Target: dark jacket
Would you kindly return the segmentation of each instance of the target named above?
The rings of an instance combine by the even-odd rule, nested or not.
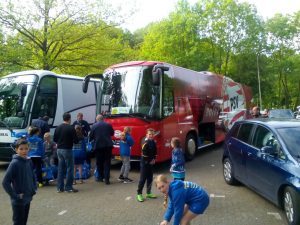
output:
[[[84,136],[87,137],[90,130],[90,126],[87,121],[83,120],[80,121],[76,120],[75,122],[74,120],[73,127],[75,127],[75,125],[80,125],[82,129],[83,133]]]
[[[24,158],[18,155],[14,155],[12,160],[7,170],[2,183],[4,189],[9,195],[13,204],[28,204],[32,200],[32,196],[35,194],[37,189],[35,175],[33,171],[33,166],[31,160],[28,158]],[[24,194],[22,199],[20,199],[20,194]]]
[[[96,123],[92,126],[91,131],[89,135],[90,141],[94,140],[94,149],[98,149],[102,148],[111,147],[113,146],[113,143],[111,137],[112,136],[114,135],[114,131],[111,124],[101,121]]]
[[[32,126],[34,126],[40,128],[40,132],[39,136],[43,139],[45,133],[50,131],[50,129],[48,123],[40,117],[41,118],[39,118],[36,120],[32,122]]]
[[[146,139],[145,143],[142,146],[142,157],[145,161],[150,162],[154,159],[156,158],[157,153],[157,149],[155,141],[153,140]]]
[[[64,123],[60,125],[55,129],[53,140],[57,143],[57,149],[69,149],[71,150],[73,146],[73,143],[78,143],[78,140],[76,132],[73,126]]]

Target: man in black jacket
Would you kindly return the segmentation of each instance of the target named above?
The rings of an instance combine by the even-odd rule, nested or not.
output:
[[[73,127],[77,126],[75,125],[80,125],[82,129],[83,133],[84,136],[87,137],[90,130],[90,127],[87,121],[83,120],[83,113],[79,112],[77,115],[77,120],[73,122]]]
[[[69,192],[78,192],[78,190],[73,188],[74,171],[74,166],[73,153],[72,149],[73,147],[73,143],[78,143],[78,139],[74,127],[70,125],[71,123],[71,115],[68,113],[63,113],[63,120],[64,122],[55,129],[53,141],[57,143],[58,168],[57,188],[57,192],[59,193],[64,191]],[[66,179],[66,184],[64,185],[65,170],[67,170]]]
[[[32,126],[37,127],[40,129],[39,137],[44,138],[44,134],[47,132],[50,132],[50,129],[48,123],[49,117],[45,116],[44,117],[40,117],[36,120],[32,122]]]
[[[94,140],[94,147],[96,155],[96,160],[97,168],[99,175],[100,176],[96,179],[99,181],[103,181],[104,177],[106,185],[110,184],[109,177],[110,179],[110,174],[111,160],[113,144],[111,137],[112,136],[114,135],[114,131],[111,124],[108,123],[103,121],[103,117],[100,113],[96,118],[96,123],[92,126],[91,131],[89,136],[91,141]]]

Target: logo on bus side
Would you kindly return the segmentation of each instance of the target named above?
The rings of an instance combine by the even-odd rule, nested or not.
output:
[[[8,133],[0,133],[0,136],[8,136]]]
[[[115,138],[120,138],[121,136],[122,131],[118,130],[115,130],[114,135]]]
[[[217,117],[219,113],[219,109],[215,107],[211,108],[207,107],[205,111],[205,117],[212,118],[213,118]]]

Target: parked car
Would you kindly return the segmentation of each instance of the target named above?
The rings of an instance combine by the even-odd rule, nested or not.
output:
[[[294,114],[291,109],[271,109],[270,111],[269,109],[268,117],[271,118],[282,118],[291,119],[295,118],[294,115]]]
[[[241,182],[278,206],[284,209],[289,225],[300,225],[300,130],[300,120],[262,119],[253,119],[251,120],[237,121],[227,134],[224,144],[223,165],[223,173],[225,182],[231,185]]]

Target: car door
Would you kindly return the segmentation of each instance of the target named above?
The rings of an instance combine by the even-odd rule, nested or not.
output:
[[[280,183],[284,176],[284,169],[285,157],[281,150],[281,147],[279,142],[272,131],[261,125],[257,125],[254,134],[252,143],[249,147],[246,156],[246,164],[247,184],[271,200],[276,199],[276,195],[278,187]],[[266,154],[260,149],[265,146],[271,146],[277,150],[278,154],[276,155]]]
[[[245,157],[244,153],[246,153],[249,146],[249,143],[251,139],[251,135],[253,127],[253,124],[249,123],[242,123],[240,126],[236,135],[231,137],[227,144],[229,147],[230,159],[232,160],[234,171],[234,175],[239,181],[244,182],[246,178]]]

